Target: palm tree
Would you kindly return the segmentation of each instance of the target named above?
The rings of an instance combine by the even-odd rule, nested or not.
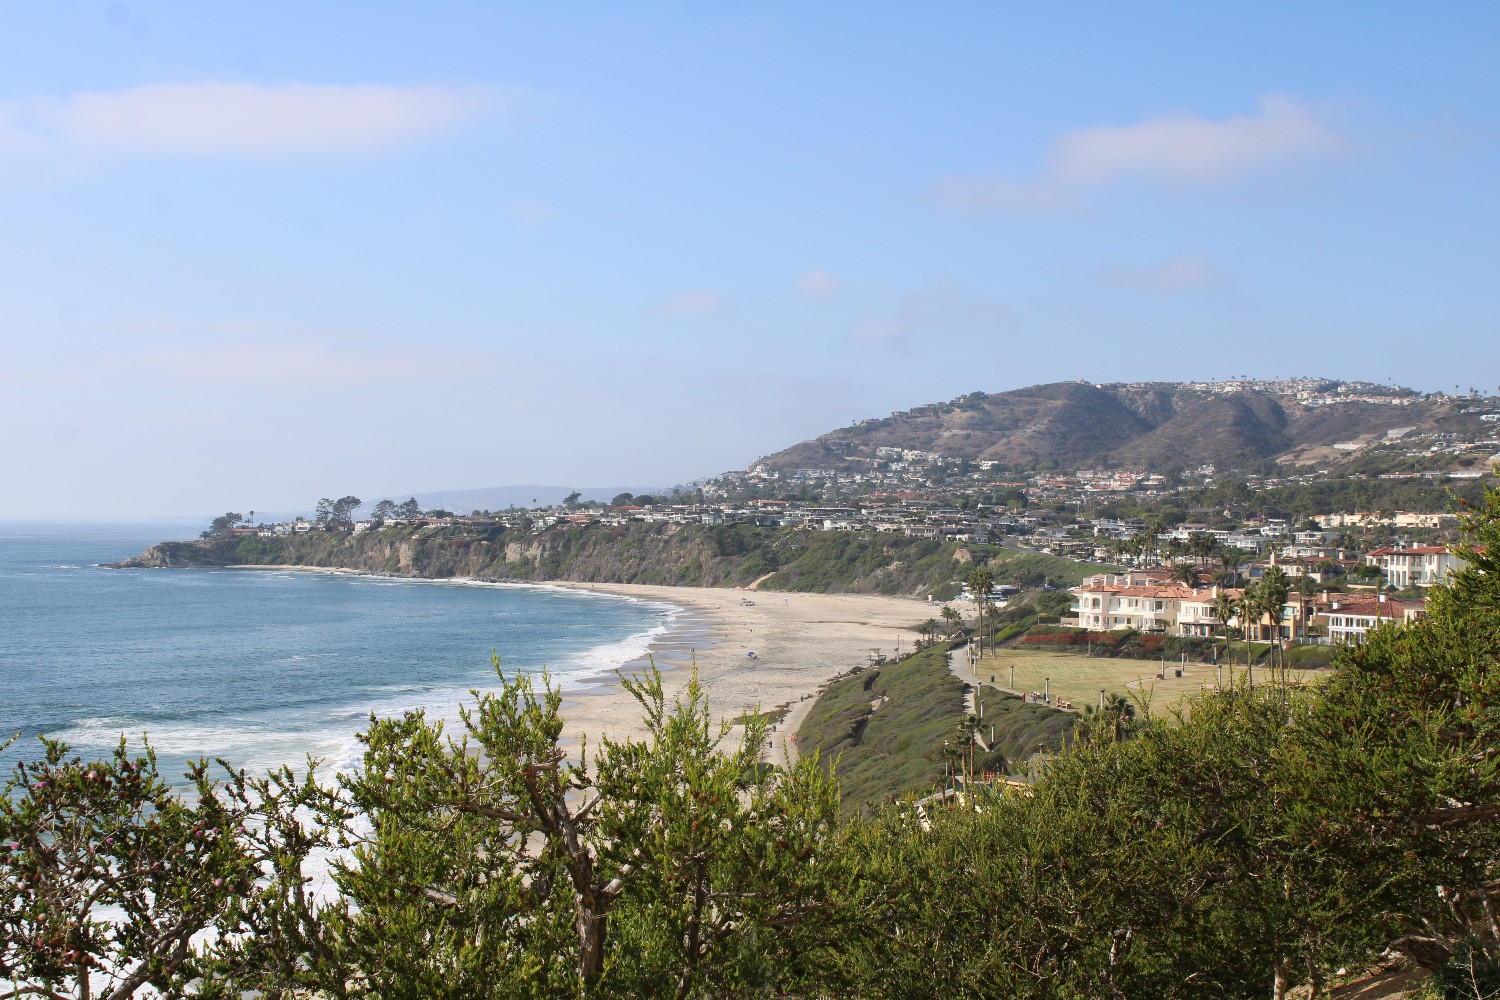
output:
[[[1238,570],[1240,559],[1239,553],[1235,551],[1226,549],[1220,553],[1219,559],[1226,581],[1237,582]]]
[[[1264,575],[1259,587],[1260,607],[1271,619],[1273,644],[1270,653],[1271,670],[1275,670],[1276,652],[1280,645],[1280,626],[1289,592],[1288,578],[1283,570],[1278,566],[1272,566]],[[1282,660],[1283,670],[1285,666],[1283,655]]]
[[[924,636],[931,642],[936,642],[938,630],[941,626],[939,621],[934,618],[930,618],[919,627]]]
[[[948,626],[948,634],[950,638],[959,627],[962,619],[958,611],[949,605],[944,605],[941,610],[940,614]]]
[[[1160,558],[1158,541],[1163,532],[1163,524],[1160,518],[1153,516],[1146,522],[1145,533],[1148,538],[1151,551],[1157,554],[1157,564],[1160,565]]]
[[[1304,564],[1303,573],[1296,578],[1295,587],[1298,597],[1298,607],[1295,625],[1300,628],[1303,639],[1306,640],[1308,635],[1307,626],[1307,606],[1315,592],[1315,586]]]
[[[1135,712],[1134,707],[1126,697],[1118,692],[1107,696],[1102,711],[1102,716],[1105,722],[1113,726],[1116,740],[1120,740],[1133,720]]]
[[[1260,598],[1255,585],[1247,585],[1237,603],[1237,613],[1240,619],[1246,643],[1246,661],[1250,686],[1253,687],[1252,631],[1252,621],[1258,633],[1260,614]]]
[[[1228,648],[1229,634],[1228,625],[1230,620],[1236,616],[1238,608],[1236,599],[1226,591],[1221,591],[1215,596],[1212,607],[1212,613],[1215,619],[1220,623],[1227,649]]]
[[[969,589],[976,603],[977,615],[976,625],[979,655],[983,655],[985,605],[993,585],[993,575],[986,567],[974,566],[969,577]]]
[[[1196,588],[1199,582],[1198,569],[1187,563],[1183,563],[1174,567],[1171,577],[1173,581],[1182,583],[1190,587]]]

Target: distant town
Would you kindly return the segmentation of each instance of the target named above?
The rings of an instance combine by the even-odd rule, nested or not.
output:
[[[1190,637],[1238,634],[1297,643],[1356,643],[1378,622],[1422,616],[1424,592],[1456,567],[1457,516],[1450,512],[1455,491],[1475,490],[1500,458],[1500,441],[1494,434],[1452,432],[1401,434],[1387,431],[1376,441],[1349,441],[1348,450],[1383,448],[1432,467],[1372,475],[1287,465],[1279,475],[1218,470],[1212,463],[1174,469],[1110,468],[1023,472],[912,449],[880,448],[863,473],[816,468],[780,470],[759,465],[654,495],[622,493],[609,502],[581,501],[578,493],[549,508],[455,512],[384,500],[365,511],[358,497],[322,500],[316,516],[266,524],[233,513],[217,519],[207,535],[275,538],[331,529],[357,535],[386,528],[462,530],[527,535],[645,522],[672,525],[735,526],[825,532],[890,533],[960,545],[995,546],[1056,556],[1101,569],[1073,591],[1076,601],[1061,624],[1091,631],[1127,630]],[[1273,391],[1310,408],[1355,401],[1401,406],[1421,397],[1409,390],[1362,383],[1242,381],[1190,385],[1209,392]],[[1279,614],[1266,607],[1255,613],[1244,597],[1270,574],[1287,593]],[[1500,429],[1500,405],[1476,393],[1462,412],[1477,411],[1482,427]]]

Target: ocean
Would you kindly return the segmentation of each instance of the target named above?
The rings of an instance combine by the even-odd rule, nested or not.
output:
[[[683,647],[708,644],[691,614],[673,605],[538,586],[423,581],[272,570],[110,570],[99,565],[128,557],[163,539],[186,537],[183,525],[97,525],[0,523],[0,737],[21,734],[0,756],[0,774],[9,774],[16,760],[39,756],[38,732],[64,740],[86,757],[109,753],[124,733],[137,748],[144,734],[157,751],[162,774],[178,782],[189,759],[221,757],[256,774],[283,764],[301,765],[310,754],[341,770],[358,764],[356,736],[370,718],[420,707],[453,724],[459,704],[496,681],[489,654],[497,650],[506,671],[547,672],[566,691],[586,691],[620,667],[639,664],[654,642]]]

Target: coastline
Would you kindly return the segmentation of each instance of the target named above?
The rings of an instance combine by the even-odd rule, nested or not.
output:
[[[652,654],[662,671],[663,688],[669,702],[686,688],[694,662],[713,718],[732,721],[758,705],[765,713],[786,707],[790,716],[772,731],[768,760],[779,765],[795,759],[795,748],[786,741],[825,681],[865,662],[872,648],[890,655],[898,648],[909,650],[917,636],[910,627],[932,616],[932,609],[921,599],[866,595],[761,592],[745,590],[620,584],[553,582],[546,586],[595,592],[671,604],[687,609],[689,619],[652,643]],[[565,693],[564,713],[568,739],[637,736],[644,732],[639,705],[612,676],[596,689]],[[644,658],[621,667],[626,675],[646,667]],[[707,646],[694,645],[697,637],[713,640]]]
[[[865,663],[872,648],[890,654],[910,649],[917,636],[910,627],[933,616],[933,609],[921,599],[875,595],[764,592],[741,589],[552,581],[543,583],[499,584],[589,592],[675,606],[683,611],[665,634],[652,638],[646,655],[618,666],[624,676],[641,673],[653,662],[661,672],[664,692],[669,703],[684,691],[695,665],[712,716],[732,723],[748,710],[786,711],[786,718],[771,728],[767,760],[783,765],[796,761],[795,742],[788,741],[827,680]],[[612,672],[593,677],[563,691],[564,738],[571,742],[643,737],[645,731],[641,708]],[[341,568],[288,565],[243,565],[226,568],[370,576],[379,575]],[[486,582],[454,577],[447,582]]]

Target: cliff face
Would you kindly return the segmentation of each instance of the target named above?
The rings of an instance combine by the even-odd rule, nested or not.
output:
[[[269,565],[321,567],[433,579],[464,577],[488,580],[603,582],[696,586],[745,586],[758,581],[763,589],[926,595],[943,589],[968,571],[967,552],[950,543],[888,535],[871,538],[842,533],[811,533],[749,526],[639,524],[578,527],[517,536],[460,526],[372,531],[356,537],[337,532],[315,532],[293,537],[164,542],[117,566],[121,568],[164,568]]]

